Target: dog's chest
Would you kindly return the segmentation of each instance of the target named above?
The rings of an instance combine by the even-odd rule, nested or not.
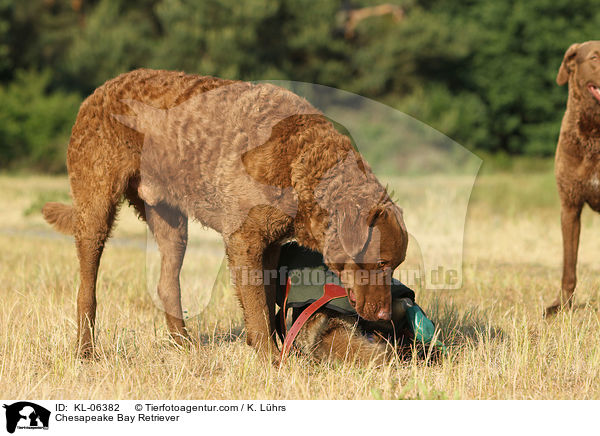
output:
[[[600,158],[595,155],[591,156],[585,156],[575,170],[571,170],[575,176],[575,179],[582,190],[586,197],[591,196],[600,196]]]
[[[582,156],[581,161],[574,165],[560,165],[557,169],[556,175],[559,189],[562,198],[576,203],[583,202],[587,203],[593,210],[600,211],[600,158],[593,156]]]
[[[596,169],[588,175],[589,176],[584,183],[585,199],[592,209],[596,211],[600,211],[600,169]]]
[[[596,173],[597,174],[593,174],[588,183],[588,187],[591,192],[596,193],[600,191],[600,178],[598,174]]]

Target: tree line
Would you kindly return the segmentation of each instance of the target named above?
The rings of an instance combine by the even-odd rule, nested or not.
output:
[[[549,156],[554,151],[567,92],[555,84],[555,77],[563,55],[570,43],[593,39],[600,19],[600,0],[202,0],[0,0],[0,168],[30,168],[43,171],[63,171],[67,140],[80,103],[93,89],[112,77],[138,67],[162,68],[243,80],[284,79],[322,84],[343,89],[386,103],[426,123],[474,151],[515,155]]]

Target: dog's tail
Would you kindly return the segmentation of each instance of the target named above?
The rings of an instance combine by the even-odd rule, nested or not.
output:
[[[57,230],[62,233],[70,235],[74,235],[75,219],[75,210],[73,206],[55,202],[50,202],[45,204],[42,210],[42,214],[45,220]]]

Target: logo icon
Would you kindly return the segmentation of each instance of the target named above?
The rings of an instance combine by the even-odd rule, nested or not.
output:
[[[48,429],[50,416],[51,412],[45,408],[34,403],[22,401],[23,402],[17,402],[10,405],[2,405],[6,410],[6,428],[9,433],[14,433],[16,429]]]

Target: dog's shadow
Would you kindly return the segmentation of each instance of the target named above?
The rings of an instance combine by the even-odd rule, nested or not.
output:
[[[211,333],[205,333],[199,332],[194,338],[198,345],[203,346],[214,344],[220,344],[231,343],[239,341],[243,339],[245,335],[245,331],[244,327],[240,325],[241,326],[232,326],[229,330],[219,331],[215,331]]]
[[[439,299],[436,299],[426,306],[427,316],[435,323],[439,341],[450,347],[459,347],[471,344],[496,340],[504,341],[506,337],[505,333],[501,329],[490,322],[489,317],[477,307],[469,307],[459,306],[452,303],[443,301]]]
[[[496,339],[505,340],[505,334],[500,328],[491,324],[485,314],[475,307],[471,307],[466,310],[461,305],[460,309],[454,304],[436,300],[427,305],[427,316],[434,321],[439,339],[447,346],[458,346]],[[241,324],[232,326],[226,330],[215,330],[209,333],[198,331],[193,340],[198,346],[216,345],[236,342],[245,339],[245,327]],[[581,307],[588,307],[582,303]]]
[[[574,303],[570,308],[566,308],[558,309],[553,312],[549,314],[544,314],[543,318],[548,322],[551,322],[561,315],[561,314],[565,314],[583,311],[589,311],[598,313],[600,310],[597,298],[590,298],[589,300],[582,302]]]
[[[575,295],[575,300],[571,310],[575,311],[579,311],[581,310],[597,312],[600,310],[600,306],[599,303],[600,299],[597,294],[592,293],[584,296],[579,296],[576,290]],[[588,274],[591,275],[598,275],[599,271],[595,270]],[[595,283],[590,285],[591,289],[595,289]]]

